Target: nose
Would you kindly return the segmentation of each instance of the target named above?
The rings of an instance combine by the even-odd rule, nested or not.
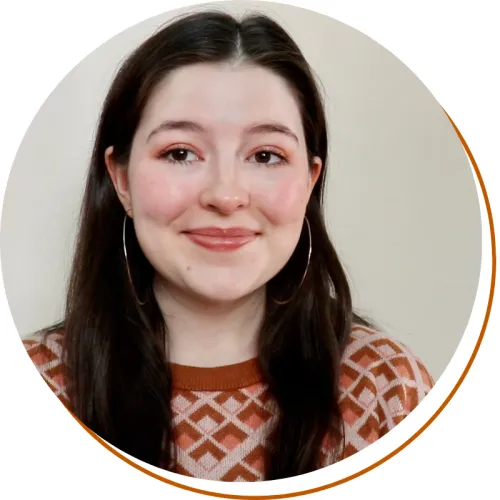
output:
[[[200,201],[203,207],[209,210],[216,211],[224,215],[228,215],[235,211],[248,206],[250,197],[247,189],[242,185],[235,169],[229,169],[223,172],[219,170],[215,172],[210,184],[201,192]]]

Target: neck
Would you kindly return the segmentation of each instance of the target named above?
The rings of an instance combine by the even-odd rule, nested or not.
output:
[[[188,366],[211,367],[235,364],[257,357],[257,341],[265,311],[265,288],[260,289],[249,295],[235,301],[212,302],[203,298],[194,297],[170,286],[163,281],[158,279],[155,284],[155,296],[165,320],[168,333],[167,337],[169,358],[169,362]]]

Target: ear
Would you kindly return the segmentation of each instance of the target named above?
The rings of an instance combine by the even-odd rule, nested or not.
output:
[[[317,157],[314,157],[311,165],[309,171],[310,171],[309,175],[310,181],[310,192],[311,194],[320,176],[322,168],[322,162],[321,158],[316,156]]]
[[[111,179],[118,197],[126,212],[130,212],[132,208],[128,177],[128,172],[125,166],[117,163],[113,155],[113,146],[109,146],[105,151],[105,161],[108,173]]]

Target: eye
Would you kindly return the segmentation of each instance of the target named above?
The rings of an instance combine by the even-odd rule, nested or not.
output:
[[[257,163],[267,165],[271,165],[275,166],[283,163],[287,163],[287,159],[284,155],[272,150],[266,149],[256,152],[249,158],[253,158],[255,160],[249,160],[253,163]]]
[[[190,150],[186,148],[179,148],[174,148],[164,151],[158,156],[165,159],[170,162],[175,163],[179,163],[183,164],[192,162],[200,159],[197,154]]]

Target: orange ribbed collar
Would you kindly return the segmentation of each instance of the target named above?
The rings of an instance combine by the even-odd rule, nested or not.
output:
[[[173,387],[176,389],[198,391],[218,391],[233,390],[253,385],[262,381],[262,375],[257,358],[254,358],[249,360],[235,364],[217,367],[197,367],[178,364],[174,363],[170,363],[173,380]]]

